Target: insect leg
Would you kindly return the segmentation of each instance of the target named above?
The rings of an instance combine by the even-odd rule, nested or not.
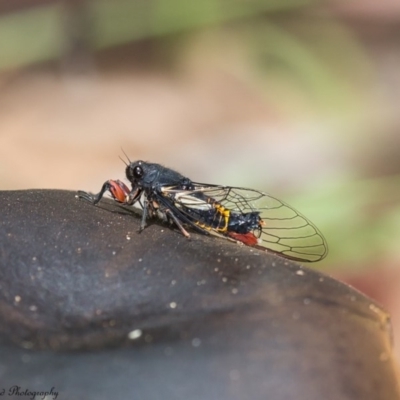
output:
[[[132,205],[138,201],[140,202],[140,197],[142,193],[142,189],[136,189],[135,191],[133,190],[128,194],[124,202],[122,203],[125,205]]]
[[[146,197],[146,199],[144,201],[143,208],[142,206],[143,210],[142,217],[140,226],[139,231],[140,232],[142,232],[144,229],[146,225],[146,221],[148,214],[149,202]]]
[[[95,205],[99,202],[106,192],[109,191],[113,199],[119,203],[126,205],[133,205],[140,197],[142,190],[138,189],[130,191],[130,189],[122,182],[118,180],[107,180],[103,185],[99,193],[94,195],[83,191],[78,191],[78,197],[88,201]]]
[[[172,219],[181,232],[186,238],[190,239],[190,235],[184,228],[180,222],[173,213],[170,209],[165,209],[165,212],[168,217]]]
[[[106,192],[109,191],[112,193],[112,189],[111,191],[112,186],[110,183],[110,181],[106,181],[103,185],[99,193],[94,195],[83,191],[79,191],[78,194],[79,198],[85,199],[86,200],[94,204],[95,205],[99,202]]]

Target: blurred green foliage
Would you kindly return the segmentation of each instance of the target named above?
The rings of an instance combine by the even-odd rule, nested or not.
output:
[[[45,7],[39,7],[26,11],[13,13],[4,15],[0,15],[0,69],[12,68],[51,59],[60,56],[61,52],[61,45],[62,29],[60,9],[57,5],[50,5]]]
[[[178,35],[218,27],[229,26],[233,37],[246,48],[247,57],[253,64],[258,78],[247,84],[255,86],[270,103],[276,105],[281,112],[308,113],[333,110],[347,116],[353,116],[363,98],[362,83],[355,87],[367,72],[365,58],[360,48],[348,32],[328,16],[316,18],[304,17],[300,11],[316,2],[312,0],[206,0],[199,2],[180,0],[115,0],[85,0],[70,2],[66,0],[58,3],[7,14],[0,15],[0,71],[56,59],[64,60],[77,48],[88,52],[149,38],[158,38],[164,45],[167,37],[179,44]]]
[[[400,227],[400,175],[372,179],[350,179],[350,176],[344,176],[328,184],[325,188],[319,187],[317,191],[300,196],[294,196],[289,199],[290,203],[312,220],[323,233],[327,240],[329,247],[329,254],[325,260],[317,265],[322,268],[326,265],[342,268],[361,266],[376,266],[376,263],[398,257],[399,251]]]
[[[261,20],[251,28],[253,40],[249,41],[254,48],[255,64],[263,66],[263,81],[267,83],[269,90],[265,90],[265,96],[272,92],[274,97],[269,97],[270,102],[285,106],[292,111],[297,108],[302,112],[319,112],[324,109],[333,110],[340,115],[351,115],[354,111],[354,106],[359,106],[363,96],[362,85],[368,72],[366,57],[352,36],[335,21],[328,17],[317,20],[312,20],[299,16],[280,21]],[[296,91],[297,96],[287,96],[287,92],[281,89],[290,85],[290,92]],[[273,84],[278,89],[271,92],[271,80]],[[310,106],[306,109],[299,107],[299,104]],[[268,76],[274,78],[269,81]],[[342,67],[345,59],[345,68]]]
[[[0,15],[0,69],[10,68],[61,57],[68,41],[71,30],[65,23],[74,24],[74,16],[65,14],[76,12],[75,18],[79,18],[79,13],[87,13],[89,29],[93,29],[91,36],[91,48],[103,48],[140,39],[184,31],[199,28],[213,24],[219,24],[230,20],[247,18],[273,11],[291,9],[310,4],[313,0],[234,0],[230,1],[218,0],[189,1],[185,0],[156,0],[152,1],[144,0],[117,0],[113,1],[105,0],[76,2],[76,9],[68,5],[68,0],[61,2],[18,12]]]

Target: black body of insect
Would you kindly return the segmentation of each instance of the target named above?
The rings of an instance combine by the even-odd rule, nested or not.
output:
[[[140,204],[143,210],[140,231],[144,229],[149,216],[160,216],[174,223],[186,237],[191,237],[184,226],[189,226],[202,233],[228,238],[262,249],[266,249],[290,259],[312,262],[322,260],[327,255],[327,247],[325,239],[316,227],[298,212],[278,199],[257,190],[243,188],[197,183],[175,171],[158,164],[141,161],[127,163],[126,176],[131,184],[131,190],[120,180],[109,180],[104,183],[99,193],[95,195],[80,191],[78,195],[96,205],[108,190],[117,202],[127,205]]]

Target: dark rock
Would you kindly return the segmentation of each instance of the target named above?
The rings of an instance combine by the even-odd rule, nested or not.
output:
[[[111,398],[164,399],[294,399],[298,400],[343,399],[400,399],[392,352],[389,316],[381,307],[352,288],[322,274],[276,256],[223,240],[193,233],[190,242],[173,228],[154,220],[141,234],[137,233],[141,217],[110,201],[102,202],[98,208],[76,198],[74,192],[33,190],[0,192],[1,221],[0,226],[0,391],[15,385],[34,391],[57,390],[61,399],[107,399]]]

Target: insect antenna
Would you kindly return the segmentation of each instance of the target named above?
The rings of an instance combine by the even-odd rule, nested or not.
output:
[[[130,163],[131,165],[131,161],[124,150],[123,149],[121,146],[121,150],[125,156],[129,163],[128,165],[125,160],[120,156],[119,157],[127,167]]]

